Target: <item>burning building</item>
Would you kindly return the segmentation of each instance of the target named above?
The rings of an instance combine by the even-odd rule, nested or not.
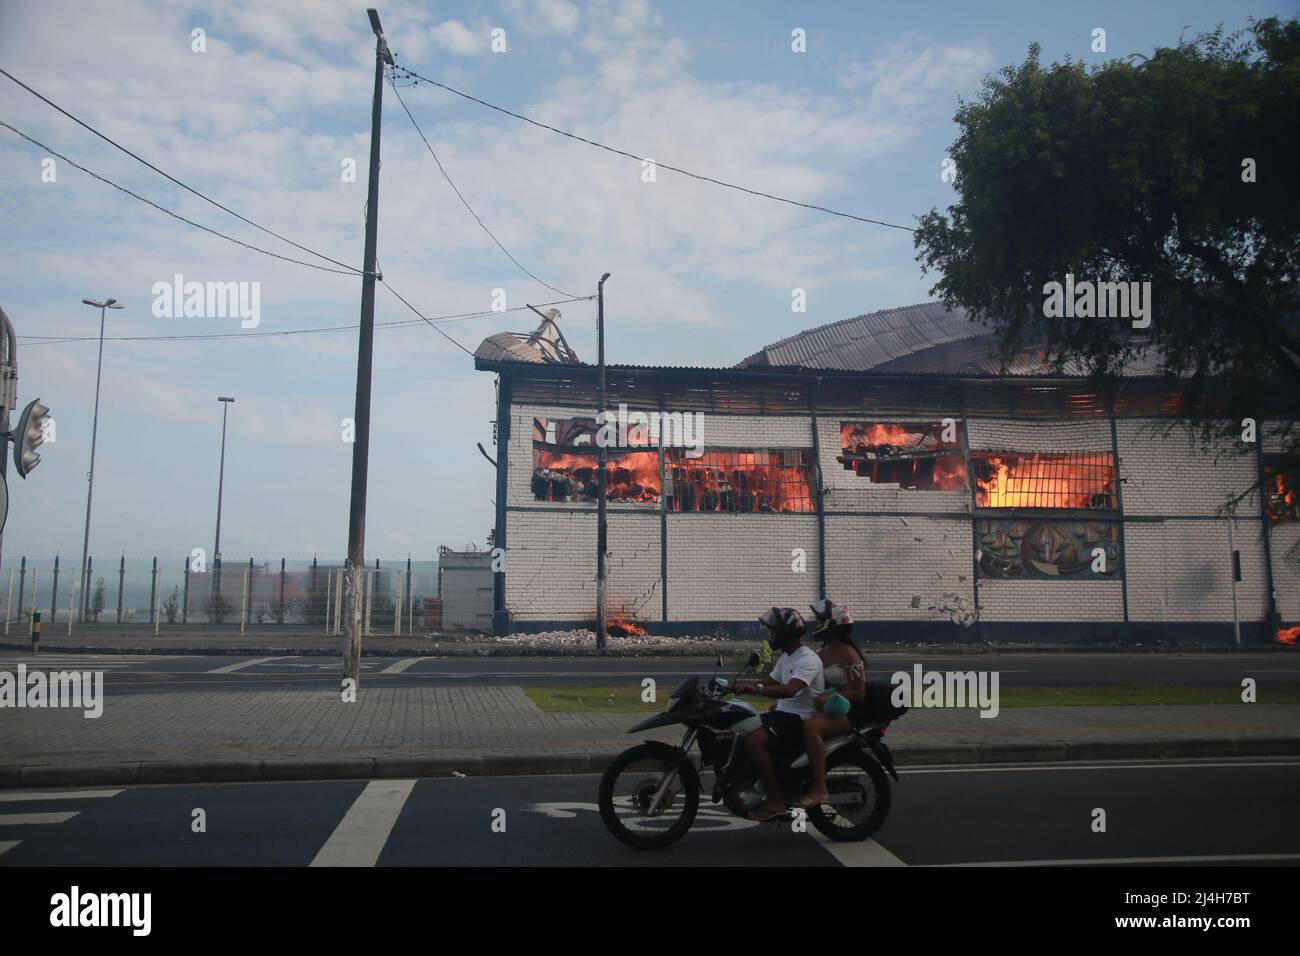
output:
[[[494,628],[499,632],[589,624],[594,619],[598,450],[605,445],[609,534],[607,594],[610,615],[661,634],[751,625],[760,609],[774,604],[802,607],[823,594],[847,604],[872,640],[1232,641],[1234,603],[1244,641],[1263,642],[1300,616],[1300,521],[1295,496],[1272,468],[1267,428],[1253,455],[1203,453],[1170,419],[1179,399],[1166,381],[1136,366],[1106,392],[1081,375],[1053,373],[1035,351],[1018,355],[1000,372],[986,328],[931,302],[862,316],[785,338],[727,369],[609,365],[607,407],[631,410],[614,425],[597,421],[597,370],[573,355],[552,316],[533,334],[500,333],[484,340],[475,354],[476,368],[497,373],[496,542],[506,550],[505,569],[494,576]],[[674,415],[697,416],[701,433],[694,448],[673,438]],[[1221,506],[1262,479],[1264,494],[1242,498],[1230,523]]]

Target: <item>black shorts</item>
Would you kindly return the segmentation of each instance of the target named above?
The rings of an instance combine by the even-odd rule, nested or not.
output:
[[[770,711],[761,716],[762,724],[768,735],[767,749],[775,753],[790,754],[800,753],[804,750],[803,733],[803,720],[798,715],[781,711]]]

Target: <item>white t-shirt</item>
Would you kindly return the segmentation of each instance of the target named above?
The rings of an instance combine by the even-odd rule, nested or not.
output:
[[[816,714],[815,697],[825,691],[823,665],[817,653],[804,644],[791,653],[783,653],[778,659],[770,675],[776,682],[783,684],[794,678],[802,680],[807,686],[794,697],[780,699],[776,706],[777,711],[791,712],[805,721]]]

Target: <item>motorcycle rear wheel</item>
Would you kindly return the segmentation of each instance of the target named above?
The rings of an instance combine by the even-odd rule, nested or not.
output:
[[[602,776],[598,800],[602,821],[613,836],[633,849],[662,849],[677,841],[689,830],[697,814],[700,794],[700,781],[693,765],[678,749],[661,742],[647,742],[631,748],[616,758]],[[673,804],[652,815],[644,813],[666,770],[676,765],[676,779],[669,792]],[[681,808],[675,819],[667,815],[674,805]],[[630,793],[621,793],[620,780],[630,785]]]
[[[875,760],[863,752],[854,750],[848,753],[832,755],[827,772],[827,786],[831,796],[845,802],[814,807],[808,811],[808,818],[820,833],[835,842],[853,842],[867,839],[880,829],[888,815],[891,803],[891,787],[885,772]]]

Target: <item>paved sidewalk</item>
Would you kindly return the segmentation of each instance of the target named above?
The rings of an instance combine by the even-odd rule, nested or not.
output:
[[[0,787],[281,779],[352,778],[424,775],[572,772],[600,769],[612,756],[641,738],[676,739],[681,731],[673,727],[631,737],[624,732],[641,718],[633,714],[549,714],[538,709],[518,686],[369,688],[362,686],[357,703],[341,703],[337,691],[271,690],[141,694],[108,697],[101,718],[87,720],[78,709],[0,709]],[[1008,708],[992,719],[980,718],[976,710],[912,710],[892,726],[886,736],[901,764],[1300,754],[1300,705],[1243,704],[1239,705]]]

